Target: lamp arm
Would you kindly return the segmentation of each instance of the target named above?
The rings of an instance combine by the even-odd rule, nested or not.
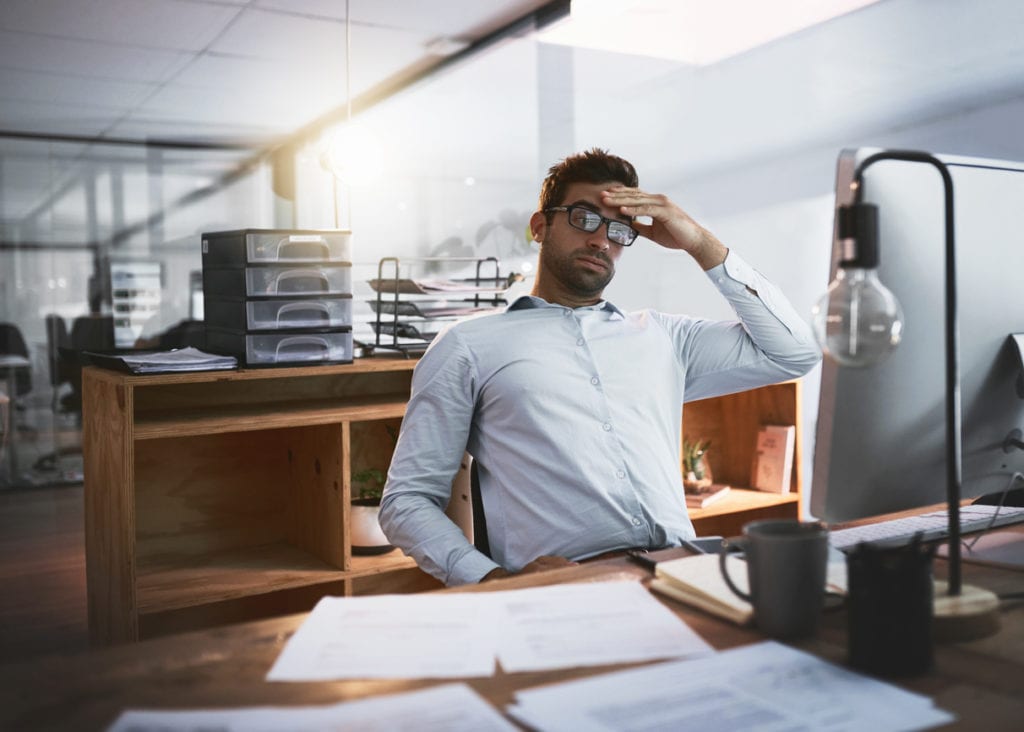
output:
[[[960,503],[962,491],[962,412],[960,386],[959,339],[956,276],[953,180],[946,164],[934,156],[925,152],[903,150],[889,150],[870,155],[858,164],[854,174],[855,187],[854,196],[857,203],[863,202],[863,172],[874,163],[885,160],[925,163],[934,166],[942,177],[944,192],[945,224],[945,316],[947,485],[946,497],[948,518],[948,563],[949,567],[948,594],[953,597],[961,593]]]

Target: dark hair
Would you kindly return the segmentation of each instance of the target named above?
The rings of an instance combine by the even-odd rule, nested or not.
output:
[[[539,201],[540,211],[561,204],[566,190],[571,184],[582,182],[587,183],[601,183],[614,181],[630,187],[638,187],[638,177],[633,165],[624,159],[599,148],[593,148],[565,158],[551,167],[542,185]]]

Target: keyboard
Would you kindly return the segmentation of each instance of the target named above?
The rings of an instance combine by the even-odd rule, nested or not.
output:
[[[948,538],[948,518],[946,510],[837,530],[830,532],[830,542],[833,547],[842,551],[849,551],[862,542],[891,544],[896,545],[908,543],[916,534],[920,534],[923,542]],[[998,507],[990,505],[974,504],[960,507],[960,525],[962,534],[1024,522],[1024,507]]]

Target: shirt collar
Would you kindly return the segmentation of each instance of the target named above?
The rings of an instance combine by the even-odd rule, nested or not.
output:
[[[506,309],[506,311],[552,307],[561,308],[562,306],[550,303],[542,298],[530,295],[521,295],[512,302]],[[602,300],[595,305],[578,308],[577,310],[602,310],[607,311],[618,318],[625,318],[624,314],[620,309],[610,302],[606,300]]]

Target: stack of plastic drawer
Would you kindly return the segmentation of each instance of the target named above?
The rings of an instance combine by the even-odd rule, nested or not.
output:
[[[352,312],[351,232],[339,231],[245,229],[234,231],[205,233],[202,237],[204,312],[207,350],[237,357],[242,365],[254,366],[350,363],[353,357]]]

